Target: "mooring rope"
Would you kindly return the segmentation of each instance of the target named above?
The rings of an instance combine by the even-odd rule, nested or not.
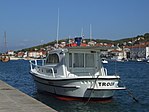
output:
[[[87,101],[86,101],[84,105],[88,104],[91,98],[91,95],[94,90],[96,83],[98,79],[99,75],[98,75],[94,82],[93,87],[92,89],[92,87],[92,83],[90,87],[92,90],[91,91],[89,95],[89,97]]]
[[[127,91],[129,96],[133,98],[132,99],[136,102],[138,102],[140,101],[136,98],[135,98],[134,94],[129,90],[131,89],[126,88],[126,92]],[[122,86],[127,87],[123,84],[125,83],[121,80],[118,80],[124,85]]]
[[[129,96],[133,98],[132,99],[136,102],[139,102],[139,100],[137,100],[132,92],[127,88],[126,88],[126,92],[127,91]],[[118,79],[117,75],[118,77],[117,72],[117,68],[116,70],[117,66],[117,62],[115,60],[115,75]],[[120,81],[125,88],[126,86],[124,84],[124,83],[120,78],[119,82]]]

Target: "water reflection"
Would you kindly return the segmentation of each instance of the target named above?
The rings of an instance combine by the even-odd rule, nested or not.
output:
[[[51,107],[59,112],[119,112],[123,110],[123,106],[126,105],[129,105],[127,104],[118,102],[121,100],[120,96],[116,98],[115,97],[109,102],[90,102],[86,104],[86,102],[72,101],[63,101],[56,98],[50,94],[48,93],[40,93],[42,92],[38,93],[38,92],[33,96],[37,99],[42,102]],[[123,105],[122,107],[121,104]]]

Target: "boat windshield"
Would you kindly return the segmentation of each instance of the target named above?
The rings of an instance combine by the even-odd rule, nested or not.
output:
[[[49,54],[46,60],[46,64],[55,64],[59,63],[59,58],[57,54],[55,53],[53,54]]]
[[[84,54],[82,53],[74,53],[74,67],[84,67]]]
[[[69,53],[69,67],[73,67],[72,66],[75,68],[76,67],[94,67],[95,65],[95,60],[94,62],[95,58],[94,60],[94,54],[88,53]],[[73,62],[73,66],[72,64]]]

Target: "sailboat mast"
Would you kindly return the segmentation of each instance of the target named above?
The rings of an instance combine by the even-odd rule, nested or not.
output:
[[[58,7],[58,12],[57,25],[57,46],[58,48],[58,44],[59,32],[59,9]]]
[[[8,62],[10,59],[9,55],[8,57],[6,52],[7,51],[7,47],[6,36],[6,32],[4,32],[4,53],[1,58],[1,61],[4,62]]]
[[[7,48],[6,36],[6,32],[4,32],[4,52],[6,52]]]

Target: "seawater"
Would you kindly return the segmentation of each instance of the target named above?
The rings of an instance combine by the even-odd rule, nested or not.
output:
[[[126,91],[116,91],[116,92],[113,98],[110,102],[90,102],[86,104],[86,102],[72,101],[65,101],[59,100],[49,94],[43,93],[38,93],[34,82],[31,75],[29,73],[30,70],[29,61],[22,60],[19,60],[15,61],[9,61],[8,63],[4,63],[0,62],[0,79],[23,92],[33,97],[51,107],[59,112],[149,112],[149,63],[143,62],[108,62],[110,63],[103,65],[108,69],[108,73],[111,74],[117,73],[121,78],[121,86],[125,85],[129,90],[132,94],[139,102],[135,102],[128,92]]]

